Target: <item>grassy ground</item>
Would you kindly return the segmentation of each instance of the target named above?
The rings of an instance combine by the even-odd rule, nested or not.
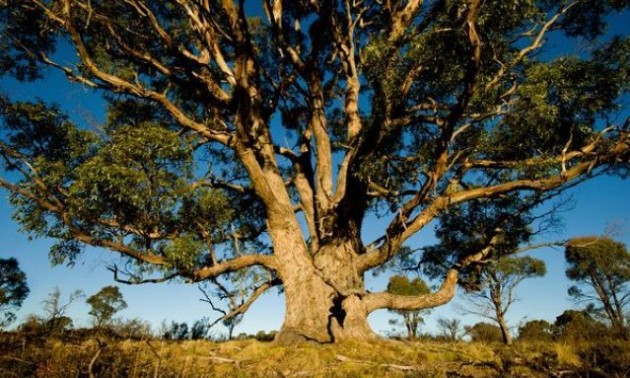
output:
[[[350,342],[332,345],[320,345],[308,344],[290,347],[250,340],[216,343],[204,341],[163,342],[159,340],[87,341],[63,341],[55,339],[45,339],[34,342],[14,338],[0,342],[0,377],[183,377],[406,377],[551,377],[624,377],[625,371],[611,372],[602,367],[585,367],[582,349],[559,343],[524,343],[508,348],[502,346],[460,342],[454,343],[423,341],[412,343],[386,340],[368,343]],[[620,347],[626,351],[630,355],[629,343],[625,343]]]

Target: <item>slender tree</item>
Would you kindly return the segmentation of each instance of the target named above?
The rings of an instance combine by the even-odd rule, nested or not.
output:
[[[442,283],[435,292],[412,297],[365,290],[364,274],[394,258],[410,238],[444,213],[471,201],[499,201],[507,195],[519,200],[565,189],[602,173],[626,174],[630,155],[628,124],[615,121],[628,85],[629,43],[625,36],[603,38],[607,13],[627,10],[626,0],[408,0],[404,1],[286,0],[237,1],[225,0],[0,0],[0,74],[24,81],[40,79],[55,69],[76,84],[103,97],[107,121],[94,130],[74,124],[61,107],[39,101],[20,101],[4,96],[1,103],[2,126],[0,152],[5,170],[0,185],[10,192],[16,219],[28,234],[58,239],[50,254],[54,263],[72,263],[87,245],[108,249],[131,261],[122,268],[112,267],[116,280],[129,283],[160,282],[180,278],[190,282],[207,281],[245,269],[270,278],[247,286],[252,301],[271,287],[282,285],[287,312],[277,340],[284,342],[373,337],[366,316],[377,309],[416,310],[442,305],[453,297],[461,271],[488,257],[486,248],[458,258],[443,269]],[[578,56],[545,44],[551,36],[569,46],[576,37],[592,41],[598,48]],[[375,212],[390,221],[372,241],[362,238],[365,219]]]
[[[48,334],[56,333],[60,333],[72,327],[73,323],[72,319],[66,315],[67,311],[72,304],[85,296],[81,290],[74,290],[68,297],[66,301],[62,301],[61,292],[58,287],[55,287],[49,294],[47,298],[42,302],[43,306],[44,316],[41,320]]]
[[[630,315],[630,254],[624,244],[613,240],[607,237],[583,237],[570,240],[565,250],[565,256],[568,263],[566,274],[569,279],[575,281],[577,285],[570,287],[568,292],[571,297],[578,301],[589,305],[589,310],[607,319],[615,330],[625,334],[628,333],[628,319]]]
[[[493,321],[500,327],[503,342],[508,345],[512,343],[512,337],[506,319],[506,314],[513,303],[518,300],[514,290],[524,279],[543,276],[546,271],[544,261],[527,256],[528,257],[504,257],[483,267],[480,273],[477,290],[471,291],[467,294],[468,306],[462,308],[464,312],[481,316]]]
[[[128,304],[124,301],[123,296],[120,292],[119,288],[115,286],[107,286],[102,288],[99,292],[87,298],[86,302],[90,305],[91,309],[88,313],[94,317],[96,327],[99,328],[109,324],[116,313],[126,308]]]
[[[427,294],[430,292],[429,288],[421,278],[417,277],[410,281],[408,277],[400,275],[395,275],[390,277],[387,289],[388,293],[407,296],[415,296]],[[393,310],[396,314],[400,315],[403,319],[407,334],[408,339],[412,340],[416,338],[420,324],[424,322],[422,315],[427,310],[409,310],[405,311]]]
[[[467,305],[460,306],[462,313],[478,315],[494,322],[500,327],[504,343],[511,344],[512,339],[506,319],[506,315],[510,307],[517,299],[515,292],[518,285],[526,278],[543,276],[546,272],[544,261],[530,257],[520,257],[514,255],[545,244],[531,244],[532,238],[557,227],[559,212],[566,207],[567,201],[559,201],[546,212],[535,214],[533,210],[540,203],[541,197],[535,196],[527,198],[511,195],[507,195],[496,201],[475,201],[456,207],[449,212],[439,217],[437,232],[440,243],[425,249],[419,261],[414,261],[408,257],[404,258],[408,267],[416,265],[430,276],[436,278],[442,276],[445,268],[481,251],[485,257],[461,269],[459,283],[466,291]],[[556,192],[544,193],[544,196],[556,196]]]
[[[0,327],[6,326],[15,320],[15,311],[20,308],[24,300],[30,291],[26,282],[26,274],[19,268],[19,264],[15,258],[8,259],[0,259]]]
[[[462,327],[461,320],[457,318],[448,318],[440,317],[437,321],[438,326],[442,333],[442,335],[451,341],[455,341],[459,339],[464,331]]]

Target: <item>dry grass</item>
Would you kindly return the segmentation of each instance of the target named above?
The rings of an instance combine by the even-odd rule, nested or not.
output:
[[[547,377],[560,371],[577,372],[573,376],[584,376],[577,373],[580,367],[579,348],[556,343],[518,343],[513,347],[460,342],[456,343],[421,341],[412,343],[386,340],[367,343],[349,342],[332,345],[307,344],[289,347],[249,340],[216,343],[205,341],[163,342],[159,340],[145,341],[141,340],[109,341],[105,344],[92,340],[77,342],[64,342],[52,339],[26,343],[17,339],[12,342],[0,340],[0,377],[128,377],[133,378],[182,377],[409,377]]]

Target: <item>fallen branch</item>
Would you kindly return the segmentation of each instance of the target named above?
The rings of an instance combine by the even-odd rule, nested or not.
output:
[[[233,364],[237,366],[237,367],[241,367],[240,366],[241,361],[236,360],[228,358],[217,356],[213,354],[209,355],[211,356],[200,356],[197,358],[202,359],[208,359],[213,361],[217,363],[229,364]]]
[[[417,366],[406,365],[390,364],[382,364],[369,361],[353,359],[349,357],[341,355],[336,355],[336,360],[343,362],[349,362],[374,365],[381,367],[398,370],[407,371],[414,371],[419,370]]]
[[[106,346],[107,345],[103,342],[97,339],[98,346],[98,350],[97,351],[90,361],[89,365],[88,366],[88,373],[90,378],[96,378],[93,371],[94,365],[99,356],[102,351]]]

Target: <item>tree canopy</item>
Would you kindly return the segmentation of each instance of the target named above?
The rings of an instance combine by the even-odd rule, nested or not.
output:
[[[20,308],[24,300],[28,295],[30,291],[27,284],[25,273],[19,268],[19,264],[15,258],[0,259],[0,327],[6,326],[15,319],[14,311]]]
[[[417,232],[456,208],[507,202],[515,209],[534,205],[589,178],[604,174],[627,176],[630,157],[629,133],[622,99],[629,87],[630,43],[627,35],[606,36],[607,15],[629,8],[626,0],[367,0],[251,1],[209,0],[0,0],[0,75],[24,82],[45,78],[55,71],[105,100],[105,123],[94,128],[74,123],[65,108],[33,98],[21,101],[5,93],[0,100],[2,175],[0,186],[10,191],[16,219],[27,234],[57,239],[49,255],[54,264],[73,263],[86,245],[109,249],[129,261],[111,268],[117,280],[128,283],[159,282],[175,279],[228,285],[235,271],[247,270],[249,299],[230,312],[240,314],[267,289],[281,285],[287,300],[285,322],[277,338],[284,342],[368,337],[367,314],[378,309],[414,310],[444,304],[453,297],[460,272],[463,278],[510,234],[492,228],[461,254],[424,260],[444,281],[436,292],[413,296],[365,292],[363,274],[393,259]],[[376,215],[387,220],[378,237],[364,241],[362,230],[366,218]],[[569,45],[579,38],[598,48],[579,54],[549,46],[549,38]]]
[[[87,298],[86,302],[92,307],[88,314],[93,316],[95,320],[95,324],[97,327],[101,327],[109,323],[117,312],[127,308],[127,304],[124,300],[119,288],[115,286],[107,286],[102,288],[99,292]]]

